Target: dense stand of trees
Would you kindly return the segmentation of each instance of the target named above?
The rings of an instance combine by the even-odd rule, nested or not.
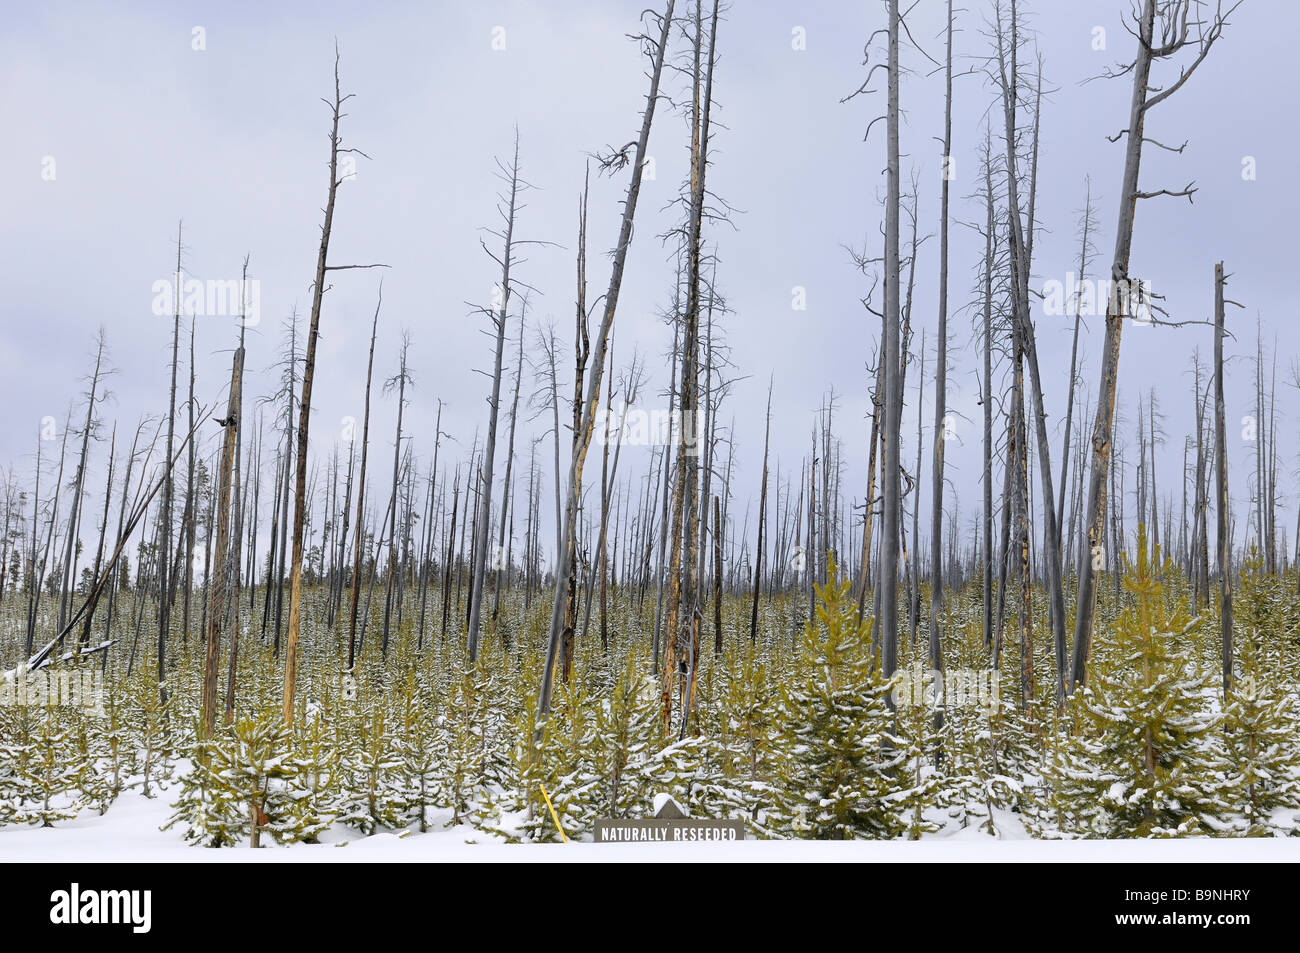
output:
[[[1157,470],[1157,449],[1172,443],[1155,391],[1120,390],[1120,341],[1125,321],[1163,322],[1161,309],[1129,271],[1139,202],[1190,198],[1196,189],[1158,189],[1139,181],[1151,110],[1187,86],[1237,8],[1170,0],[1140,0],[1134,16],[1135,58],[1112,74],[1133,84],[1124,149],[1103,341],[1081,334],[1082,284],[1096,263],[1099,201],[1083,182],[1068,381],[1054,389],[1041,373],[1033,285],[1045,71],[1019,0],[991,0],[973,76],[960,95],[989,109],[972,203],[982,244],[971,307],[983,422],[977,533],[968,535],[945,473],[953,307],[949,297],[955,38],[975,17],[947,1],[938,244],[938,311],[933,333],[911,306],[921,251],[921,178],[904,179],[902,77],[914,52],[902,3],[886,0],[881,29],[871,37],[868,79],[849,98],[877,103],[884,126],[883,248],[855,252],[851,262],[871,282],[857,345],[868,365],[870,420],[844,422],[835,392],[823,397],[803,459],[772,458],[772,403],[784,385],[769,380],[762,454],[736,451],[724,263],[716,248],[729,206],[711,190],[717,101],[725,94],[726,7],[671,1],[646,15],[638,42],[649,82],[634,139],[591,155],[579,193],[572,351],[566,356],[565,332],[530,315],[521,251],[530,244],[517,230],[526,190],[517,130],[486,252],[500,274],[491,303],[475,309],[490,338],[486,414],[471,442],[444,432],[436,379],[417,390],[405,333],[384,390],[397,400],[391,478],[370,472],[371,400],[383,288],[377,281],[360,424],[330,446],[312,424],[312,392],[319,373],[317,339],[333,320],[324,297],[339,272],[387,267],[330,262],[341,156],[365,155],[344,145],[339,53],[329,106],[329,176],[309,315],[286,319],[275,392],[245,395],[246,337],[203,341],[187,316],[178,286],[172,320],[166,413],[139,423],[129,444],[105,418],[112,364],[108,334],[99,332],[83,391],[56,435],[41,433],[30,468],[7,467],[0,485],[0,603],[23,621],[17,646],[34,666],[71,647],[86,654],[127,644],[126,665],[154,664],[160,701],[166,703],[171,653],[194,634],[204,647],[203,730],[235,718],[240,638],[271,644],[282,669],[283,723],[293,725],[302,639],[333,633],[348,673],[368,649],[387,658],[391,637],[413,613],[419,640],[461,638],[472,666],[486,638],[513,647],[502,599],[552,600],[536,710],[539,725],[552,709],[555,680],[569,681],[579,641],[611,642],[612,602],[654,606],[650,638],[663,727],[684,738],[691,730],[701,653],[724,653],[729,640],[802,625],[833,560],[854,584],[858,619],[870,619],[879,670],[894,675],[901,641],[924,632],[931,667],[944,669],[949,596],[976,582],[982,642],[996,668],[1009,631],[1019,658],[1019,703],[1034,711],[1061,704],[1087,679],[1102,580],[1118,580],[1136,519],[1184,572],[1200,605],[1220,595],[1223,691],[1233,686],[1232,574],[1247,546],[1257,546],[1272,573],[1294,562],[1277,521],[1276,357],[1257,332],[1254,417],[1258,427],[1249,519],[1233,524],[1228,488],[1224,361],[1226,271],[1216,264],[1212,365],[1191,361],[1194,433],[1182,435],[1182,478]],[[616,320],[652,131],[684,118],[691,165],[676,202],[669,321],[673,344],[659,381]],[[589,301],[587,231],[592,174],[625,189],[605,293]],[[654,385],[671,421],[639,463],[622,456],[624,431]],[[230,383],[197,378],[195,348],[233,348]],[[1052,645],[1054,698],[1035,698],[1035,643]],[[438,408],[434,434],[411,430],[403,412],[414,399]],[[903,430],[908,368],[916,375],[916,443]],[[1136,446],[1124,443],[1117,418],[1121,391],[1136,419]],[[933,382],[927,502],[922,405]],[[800,598],[797,619],[774,618],[769,609],[782,594]],[[741,467],[759,474],[757,499],[736,498]],[[1097,390],[1078,387],[1086,356],[1100,358]],[[104,475],[98,513],[87,508],[95,464]],[[875,119],[867,125],[868,167],[880,163]],[[1042,596],[1049,632],[1036,632],[1034,600]],[[598,480],[586,470],[593,442],[600,443]],[[176,272],[183,270],[183,231],[177,227]],[[1217,517],[1212,559],[1207,522]],[[745,611],[723,615],[732,597]],[[884,71],[883,96],[870,85]]]

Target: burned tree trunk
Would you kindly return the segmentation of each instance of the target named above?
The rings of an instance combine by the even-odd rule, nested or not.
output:
[[[518,135],[516,131],[513,159],[509,168],[501,167],[501,172],[508,183],[509,193],[504,213],[505,233],[492,232],[504,241],[504,250],[501,258],[487,252],[502,269],[499,310],[482,309],[494,322],[495,350],[487,432],[484,449],[472,557],[470,604],[467,632],[467,645],[470,663],[475,663],[478,657],[479,635],[490,531],[494,468],[504,350],[511,293],[511,267],[515,263],[514,232],[518,197],[522,188],[528,187],[519,178]]]
[[[364,402],[362,443],[357,485],[357,511],[355,533],[348,642],[348,672],[355,670],[356,634],[362,567],[365,514],[365,492],[372,375],[378,315],[382,304],[382,285],[381,281],[374,315],[372,319],[372,332],[370,342]]]
[[[753,583],[753,590],[750,625],[750,637],[751,645],[756,645],[759,595],[761,586],[762,560],[764,549],[764,536],[766,517],[766,508],[768,473],[768,456],[770,440],[771,400],[773,382],[770,378],[767,405],[762,478],[761,482]],[[718,631],[716,649],[721,652],[721,631]],[[720,571],[721,566],[720,553],[715,557],[716,569]],[[715,534],[718,525],[715,497]]]
[[[311,403],[319,325],[326,279],[328,271],[370,266],[329,266],[327,261],[337,190],[339,184],[338,161],[339,154],[358,150],[340,148],[339,124],[342,106],[352,95],[342,96],[339,83],[338,54],[336,45],[334,98],[331,104],[332,126],[330,137],[329,185],[313,290],[313,301],[304,364],[297,437],[296,465],[293,491],[295,504],[292,528],[292,560],[290,570],[290,603],[286,644],[283,701],[283,719],[286,726],[292,726],[294,719],[294,693],[296,681],[299,630],[301,621],[303,542],[306,504],[307,458]]]
[[[644,35],[641,40],[651,53],[653,64],[645,110],[632,164],[631,180],[625,201],[618,243],[615,249],[609,289],[604,300],[604,312],[594,351],[591,376],[582,410],[582,426],[570,465],[560,561],[557,572],[555,598],[541,685],[538,700],[538,720],[543,721],[549,713],[555,663],[559,652],[564,606],[571,575],[571,566],[562,556],[576,536],[576,525],[582,474],[600,394],[607,344],[616,309],[628,249],[632,240],[633,224],[648,142],[671,25],[675,0],[668,0],[667,8],[660,18],[660,31],[657,40]]]
[[[952,55],[953,11],[952,0],[948,0],[947,11],[945,74],[946,91],[943,151],[945,166],[941,191],[939,303],[935,377],[936,387],[933,436],[930,568],[931,585],[928,634],[930,667],[938,672],[943,669],[939,621],[943,608],[942,543],[944,472],[944,444],[949,427],[946,401],[948,333],[947,329],[949,232],[949,183],[952,177]]]
[[[1096,574],[1102,566],[1106,505],[1106,487],[1112,446],[1121,334],[1133,295],[1130,286],[1129,265],[1137,200],[1161,195],[1191,197],[1195,189],[1190,185],[1179,191],[1139,191],[1139,175],[1147,112],[1179,91],[1206,58],[1239,2],[1224,13],[1220,3],[1209,23],[1191,20],[1192,0],[1144,0],[1137,24],[1138,49],[1135,58],[1119,75],[1132,72],[1132,97],[1128,125],[1115,138],[1127,137],[1111,278],[1124,292],[1110,295],[1092,443],[1092,462],[1085,519],[1088,547],[1080,553],[1078,581],[1078,607],[1070,691],[1085,681],[1096,612]],[[1174,56],[1190,46],[1196,49],[1195,58],[1182,69],[1178,79],[1153,90],[1151,80],[1152,62]]]
[[[1233,655],[1231,553],[1225,415],[1223,342],[1225,330],[1225,300],[1224,289],[1226,283],[1223,262],[1215,264],[1215,319],[1214,357],[1216,488],[1217,552],[1220,591],[1220,603],[1222,682],[1225,696],[1231,691],[1233,672]]]
[[[398,570],[397,506],[399,493],[402,429],[405,404],[405,390],[410,381],[407,359],[410,337],[404,334],[400,348],[399,369],[397,374],[385,382],[384,391],[397,390],[398,403],[393,465],[393,488],[389,517],[389,552],[386,579],[384,614],[381,637],[381,658],[387,659],[391,619],[396,607],[393,600],[400,602],[400,593],[395,593],[396,577]]]
[[[203,737],[212,738],[215,729],[220,641],[223,624],[227,622],[234,599],[231,583],[236,563],[230,559],[229,543],[231,492],[237,431],[241,417],[241,386],[244,352],[240,347],[233,357],[230,391],[225,419],[218,422],[225,429],[216,498],[214,560],[207,621],[201,720]]]

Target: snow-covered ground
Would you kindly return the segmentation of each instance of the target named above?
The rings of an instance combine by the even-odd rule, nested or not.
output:
[[[179,829],[159,830],[170,816],[175,787],[149,800],[135,790],[124,792],[102,816],[90,810],[51,829],[0,826],[0,864],[20,862],[623,862],[884,862],[907,863],[958,862],[1105,863],[1118,862],[1300,862],[1300,838],[1194,839],[1155,841],[1038,841],[1029,839],[1012,814],[998,816],[1001,837],[993,838],[972,827],[919,841],[855,842],[768,841],[681,843],[511,845],[497,842],[468,825],[445,829],[447,812],[430,814],[430,833],[381,833],[368,837],[340,827],[326,833],[320,845],[271,846],[261,850],[192,848],[184,843]]]

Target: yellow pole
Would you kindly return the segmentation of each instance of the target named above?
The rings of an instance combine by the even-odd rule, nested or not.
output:
[[[561,835],[563,842],[567,844],[567,837],[560,823],[557,815],[546,791],[544,786],[539,784],[539,786],[555,824]]]

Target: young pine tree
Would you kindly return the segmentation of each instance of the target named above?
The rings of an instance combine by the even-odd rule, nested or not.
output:
[[[1052,808],[1065,834],[1111,838],[1184,836],[1223,829],[1230,806],[1232,784],[1217,736],[1216,719],[1208,704],[1214,693],[1212,676],[1200,666],[1185,637],[1192,625],[1180,603],[1171,614],[1164,606],[1162,579],[1172,567],[1156,546],[1150,555],[1144,527],[1139,526],[1136,563],[1127,560],[1123,586],[1134,597],[1117,618],[1110,646],[1102,642],[1088,684],[1072,698],[1074,734],[1048,753],[1044,771]]]
[[[872,666],[866,627],[859,620],[849,581],[841,579],[833,557],[828,560],[826,584],[817,586],[816,625],[808,623],[804,626],[801,663],[781,701],[781,720],[788,767],[782,780],[784,826],[795,836],[819,839],[894,838],[907,829],[906,823],[888,797],[900,789],[898,773],[908,759],[893,732],[894,716],[887,702],[893,684],[881,677],[879,666]]]
[[[662,722],[658,715],[657,687],[633,654],[629,653],[624,665],[617,674],[606,698],[602,700],[596,714],[596,730],[593,754],[596,772],[602,780],[599,800],[602,805],[601,817],[626,817],[646,801],[650,783],[646,769],[652,755],[662,745]]]
[[[1224,710],[1223,737],[1236,782],[1234,805],[1242,816],[1248,836],[1267,836],[1279,833],[1297,833],[1294,810],[1300,807],[1300,752],[1295,733],[1300,717],[1295,698],[1279,677],[1280,665],[1267,641],[1280,593],[1276,578],[1265,572],[1260,554],[1253,551],[1246,561],[1239,588],[1237,673]]]
[[[172,804],[173,813],[161,831],[180,825],[185,841],[194,846],[218,848],[235,846],[248,835],[248,812],[232,785],[213,768],[219,763],[229,763],[229,752],[219,751],[226,742],[225,736],[201,741],[198,736],[185,750],[191,768],[180,775],[178,800]]]
[[[214,750],[212,768],[217,778],[227,786],[229,795],[246,810],[250,847],[261,847],[261,831],[268,830],[279,840],[285,832],[285,819],[281,804],[277,803],[277,796],[283,789],[283,783],[293,775],[290,747],[291,738],[278,712],[268,709],[262,716],[242,718],[231,728],[228,739]]]
[[[56,822],[75,818],[82,806],[78,790],[81,768],[75,757],[75,741],[71,730],[57,727],[55,709],[46,708],[35,727],[26,755],[17,762],[20,785],[20,797],[12,818],[16,823],[52,827]]]
[[[778,677],[762,646],[751,646],[743,643],[732,645],[725,669],[729,673],[721,700],[718,739],[725,783],[717,793],[721,816],[742,818],[751,833],[761,836],[768,835],[770,806],[780,798],[774,782],[780,770],[780,739],[771,698]]]
[[[339,820],[369,836],[381,827],[395,828],[404,827],[404,803],[400,787],[400,773],[402,762],[395,748],[386,712],[382,704],[376,703],[369,711],[357,717],[341,754],[341,797],[338,809]]]
[[[312,709],[294,725],[292,744],[285,777],[273,788],[275,795],[271,812],[274,817],[270,828],[277,841],[283,843],[301,842],[311,844],[318,843],[320,834],[329,828],[338,816],[341,787],[340,753],[330,726],[330,713]]]

